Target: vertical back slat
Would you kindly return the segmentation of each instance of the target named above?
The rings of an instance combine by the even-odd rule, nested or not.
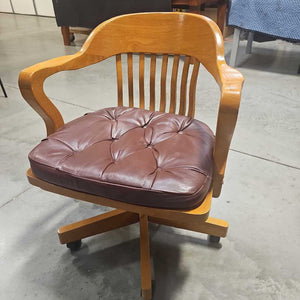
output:
[[[186,56],[184,61],[184,65],[183,67],[181,80],[180,95],[180,101],[179,114],[181,115],[185,115],[186,111],[186,102],[187,86],[187,82],[189,70],[190,63],[191,59],[190,56]]]
[[[166,106],[166,82],[167,74],[168,58],[168,54],[164,54],[163,57],[162,61],[161,76],[161,89],[160,106],[160,110],[161,112],[165,112]]]
[[[170,103],[170,108],[169,112],[171,113],[175,113],[176,107],[176,97],[177,81],[178,69],[180,56],[179,55],[175,55],[174,57],[172,70],[171,83]]]
[[[145,104],[144,89],[144,71],[145,59],[145,55],[142,53],[140,53],[139,58],[139,94],[140,108],[145,108]]]
[[[117,78],[117,82],[118,100],[118,106],[123,106],[123,84],[122,73],[122,69],[121,54],[117,54],[116,56],[116,60]]]
[[[132,53],[127,53],[127,59],[128,77],[128,91],[129,103],[129,107],[133,107],[133,57]]]
[[[200,64],[198,60],[195,59],[194,63],[193,70],[190,83],[189,92],[189,103],[188,116],[192,117],[192,118],[194,117],[195,109],[195,100],[196,90],[196,86],[198,75],[199,68]]]
[[[185,56],[181,75],[180,92],[180,97],[179,110],[177,104],[177,88],[178,72],[180,60],[180,55],[174,55],[171,78],[170,89],[170,106],[169,113],[176,113],[176,105],[179,115],[185,115],[188,109],[187,115],[194,118],[195,108],[196,87],[200,64],[200,62],[195,59],[193,59],[189,56]],[[166,104],[167,90],[166,92],[167,81],[168,63],[169,55],[164,53],[162,60],[161,68],[160,97],[160,102],[159,111],[166,112]],[[145,54],[140,52],[139,59],[139,108],[145,108]],[[155,110],[155,93],[156,59],[156,54],[151,54],[150,69],[150,105],[149,109],[153,111]],[[133,70],[133,53],[127,53],[128,88],[129,106],[133,108],[134,102]],[[123,106],[123,81],[122,58],[121,54],[117,54],[116,57],[117,81],[118,101],[118,106]],[[189,98],[187,102],[187,92],[189,73],[189,69],[193,62],[194,63],[189,86]]]
[[[154,111],[155,109],[155,82],[156,64],[156,56],[155,54],[151,54],[150,74],[150,110]]]

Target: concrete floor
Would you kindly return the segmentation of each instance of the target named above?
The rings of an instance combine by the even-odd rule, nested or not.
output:
[[[238,59],[241,71],[246,79],[238,122],[229,157],[223,192],[220,199],[215,199],[211,212],[212,216],[228,220],[230,225],[228,236],[221,240],[221,248],[212,248],[207,244],[205,235],[162,226],[151,225],[151,249],[154,262],[156,282],[154,300],[273,299],[300,299],[300,207],[299,203],[300,157],[299,123],[300,79],[296,74],[299,65],[300,47],[279,41],[262,44],[254,43],[252,56],[240,55]],[[45,192],[29,185],[24,174],[28,166],[27,153],[46,135],[42,120],[23,100],[18,89],[17,80],[20,70],[37,62],[78,51],[85,36],[77,36],[75,46],[65,47],[54,19],[0,14],[0,73],[9,97],[0,97],[0,180],[0,299],[119,299],[140,299],[139,236],[138,225],[133,225],[85,240],[81,250],[73,254],[64,246],[59,244],[56,231],[59,226],[101,213],[108,209]],[[111,59],[101,64],[89,67],[84,70],[57,74],[46,81],[46,92],[62,112],[66,122],[87,112],[116,104],[110,99],[116,99],[115,66]],[[199,79],[197,112],[195,116],[214,128],[219,94],[211,77],[202,69]],[[225,46],[228,54],[231,45],[229,41]]]

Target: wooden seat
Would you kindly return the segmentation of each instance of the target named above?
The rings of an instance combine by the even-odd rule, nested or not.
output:
[[[75,54],[56,58],[27,68],[20,73],[19,84],[23,97],[44,120],[48,136],[63,129],[64,121],[59,111],[44,93],[43,84],[46,78],[60,71],[77,69],[100,62],[108,57],[115,56],[117,72],[118,107],[124,106],[128,97],[127,106],[164,112],[185,116],[194,117],[196,99],[195,95],[198,72],[201,63],[214,77],[220,88],[221,94],[213,153],[213,176],[211,185],[200,206],[190,210],[186,210],[152,207],[121,201],[55,184],[42,179],[29,168],[27,176],[30,183],[45,190],[77,199],[115,208],[116,210],[72,224],[61,227],[58,232],[61,243],[73,249],[80,246],[80,239],[138,222],[140,223],[141,281],[143,299],[152,299],[151,280],[150,255],[148,233],[148,221],[205,233],[213,236],[212,241],[226,236],[228,225],[226,221],[209,217],[212,198],[220,195],[229,148],[237,118],[243,81],[243,76],[237,71],[229,67],[225,62],[223,40],[219,29],[215,23],[200,15],[181,13],[143,13],[116,17],[105,22],[95,28],[79,52]],[[134,92],[134,72],[138,72],[138,96]],[[127,73],[128,96],[124,94],[123,74]],[[148,57],[150,73],[149,79],[145,71]],[[134,69],[133,59],[138,59],[138,70]],[[149,81],[149,90],[145,89],[145,80]],[[122,59],[127,65],[125,71]]]

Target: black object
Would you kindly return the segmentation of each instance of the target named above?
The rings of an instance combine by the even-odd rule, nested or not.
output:
[[[3,84],[1,78],[0,79],[0,83],[3,93],[6,98],[8,97]]]
[[[211,243],[216,244],[220,242],[220,237],[219,237],[212,235],[208,235],[208,239],[209,243]]]
[[[75,40],[75,36],[74,33],[70,33],[70,42],[73,42]]]
[[[116,16],[124,14],[142,12],[149,12],[172,11],[172,0],[52,0],[54,8],[57,24],[59,26],[83,27],[94,28],[104,21]]]
[[[80,249],[82,242],[83,241],[79,240],[77,241],[76,241],[69,243],[66,244],[67,248],[68,248],[72,251],[76,251]]]

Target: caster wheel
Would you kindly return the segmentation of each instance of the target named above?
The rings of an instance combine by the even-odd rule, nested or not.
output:
[[[220,242],[220,237],[215,236],[211,235],[208,236],[208,241],[211,243],[216,244]]]
[[[152,280],[151,282],[151,286],[152,292],[151,290],[152,296],[153,296],[155,288],[155,280]],[[143,298],[142,288],[140,291],[140,296]]]
[[[152,296],[155,292],[155,280],[152,280]]]
[[[75,36],[74,33],[71,33],[70,36],[70,42],[73,42],[75,40]]]
[[[68,248],[72,251],[76,251],[80,249],[82,242],[83,241],[79,240],[77,241],[76,241],[69,243],[66,244],[67,248]]]

